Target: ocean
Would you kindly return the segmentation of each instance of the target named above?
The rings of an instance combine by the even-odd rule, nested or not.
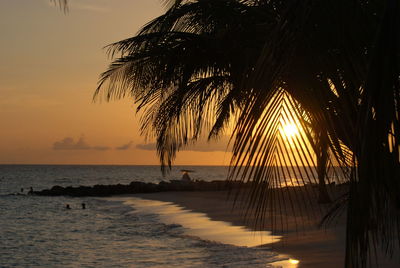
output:
[[[183,168],[196,170],[191,175],[192,179],[213,180],[222,180],[226,178],[227,167],[207,166],[195,166],[175,167],[166,177],[162,176],[159,166],[78,166],[56,165],[0,165],[0,267],[281,267],[293,267],[286,262],[284,257],[264,246],[244,246],[231,244],[223,239],[215,239],[203,235],[208,231],[195,233],[196,226],[185,223],[184,219],[200,217],[197,223],[205,221],[209,230],[218,229],[212,224],[225,224],[220,228],[230,228],[228,223],[210,221],[206,215],[199,215],[165,202],[152,202],[139,199],[122,197],[98,198],[45,197],[26,195],[30,187],[37,191],[57,185],[70,186],[105,184],[129,184],[132,180],[157,183],[164,180],[178,179],[182,176],[179,170]],[[82,203],[86,203],[86,210],[81,208]],[[70,204],[71,210],[65,209],[66,204]]]

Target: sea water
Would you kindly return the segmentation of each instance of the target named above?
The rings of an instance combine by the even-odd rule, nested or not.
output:
[[[148,182],[158,182],[171,179],[179,179],[181,175],[179,170],[184,167],[176,167],[164,178],[158,166],[88,166],[0,165],[0,267],[277,267],[281,266],[290,267],[287,258],[272,251],[267,246],[241,245],[204,235],[210,232],[203,228],[201,233],[197,227],[201,223],[211,230],[219,229],[218,224],[230,224],[210,221],[206,216],[186,211],[173,204],[158,201],[150,204],[141,199],[116,197],[108,198],[98,198],[44,197],[25,194],[31,186],[35,190],[49,188],[55,185],[68,186],[127,183],[134,180]],[[222,180],[226,178],[227,167],[185,167],[183,168],[196,170],[191,175],[193,179],[212,180]],[[71,210],[64,209],[66,204],[70,204]],[[191,219],[191,224],[187,224],[185,217]],[[81,208],[82,203],[86,203],[86,210]],[[171,214],[171,207],[175,214]]]

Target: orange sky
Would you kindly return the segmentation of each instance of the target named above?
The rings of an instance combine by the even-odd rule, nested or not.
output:
[[[138,131],[138,119],[134,112],[132,100],[126,100],[108,103],[92,103],[92,96],[100,73],[106,69],[108,60],[102,47],[108,44],[134,35],[141,26],[164,11],[159,0],[70,0],[70,12],[66,16],[50,4],[50,0],[1,0],[0,5],[0,56],[1,62],[0,71],[0,164],[159,164],[155,151],[150,148],[146,150],[136,148],[146,143]],[[203,144],[190,151],[181,152],[175,164],[212,165],[221,165],[229,163],[230,154],[224,152],[225,143],[207,145]]]

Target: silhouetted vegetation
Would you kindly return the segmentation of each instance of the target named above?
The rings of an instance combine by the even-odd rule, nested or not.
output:
[[[320,183],[321,201],[329,201],[323,194],[327,171],[334,165],[342,166],[344,179],[351,183],[347,198],[348,202],[337,201],[338,210],[344,203],[347,209],[346,267],[366,267],[374,249],[379,246],[389,255],[399,246],[400,228],[400,83],[399,47],[400,3],[395,0],[306,1],[302,0],[173,0],[165,2],[168,7],[166,13],[145,25],[137,35],[108,46],[108,52],[115,58],[107,71],[102,74],[95,97],[103,96],[108,100],[132,96],[144,114],[142,120],[142,134],[156,136],[158,153],[163,167],[171,164],[180,148],[194,142],[203,134],[215,139],[227,129],[230,122],[234,121],[232,167],[230,177],[254,182],[248,200],[258,215],[265,215],[269,189],[282,184],[282,178],[288,178],[291,184]],[[301,134],[292,138],[290,144],[280,129],[287,122],[295,122],[301,129]],[[308,200],[291,200],[308,206]],[[303,172],[297,172],[300,166],[306,166]]]

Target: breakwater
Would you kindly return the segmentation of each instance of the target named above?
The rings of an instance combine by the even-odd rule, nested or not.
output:
[[[168,182],[164,181],[157,183],[147,183],[138,181],[134,181],[129,184],[100,185],[71,187],[73,186],[64,187],[56,185],[49,189],[38,191],[34,191],[33,194],[43,196],[72,196],[76,197],[93,196],[102,197],[107,196],[127,194],[148,193],[174,191],[214,191],[236,189],[244,187],[248,187],[248,183],[246,183],[235,181],[213,181],[209,182],[205,181],[188,181],[173,180]]]

